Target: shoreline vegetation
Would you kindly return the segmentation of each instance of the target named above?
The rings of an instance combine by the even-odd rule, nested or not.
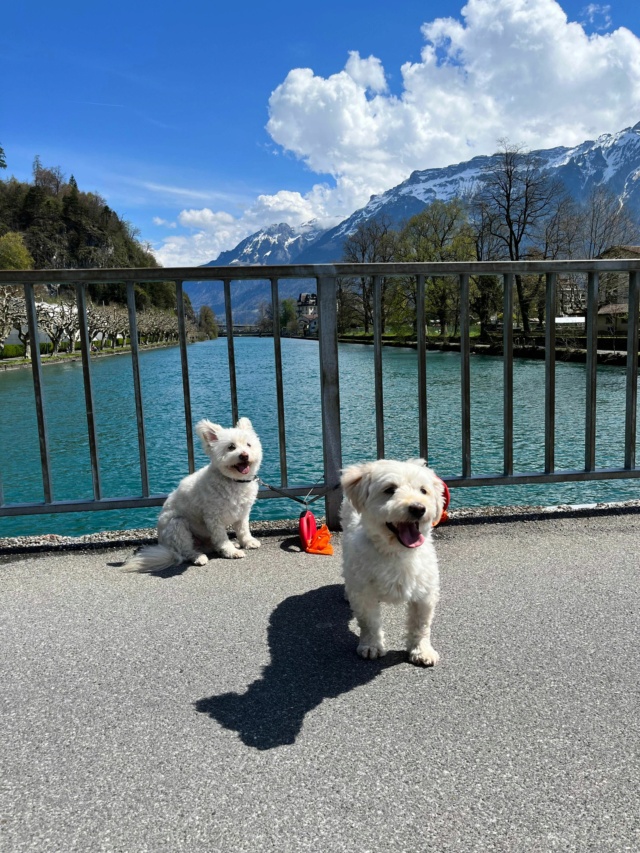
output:
[[[538,343],[535,339],[525,342],[514,341],[513,358],[545,360],[544,340]],[[470,351],[472,355],[503,356],[502,340],[480,340],[472,336],[470,340]],[[557,361],[585,363],[587,358],[587,351],[585,347],[574,345],[557,345],[555,351]],[[627,350],[620,348],[613,349],[597,348],[597,363],[612,366],[627,366]],[[455,337],[442,340],[429,335],[425,346],[429,352],[460,352],[460,339]],[[81,351],[77,349],[72,353],[58,353],[52,356],[42,354],[41,359],[42,365],[82,361]],[[417,342],[411,338],[387,335],[382,338],[382,347],[417,349]],[[17,357],[4,359],[0,358],[0,371],[27,368],[31,366],[31,358]],[[373,346],[374,340],[372,334],[338,335],[338,343],[369,345]],[[112,348],[99,349],[91,352],[91,358],[99,358],[132,353],[129,344]],[[139,346],[140,351],[180,346],[177,341],[144,344]],[[317,340],[317,336],[281,335],[292,339]],[[273,337],[263,333],[252,335],[243,334],[237,337]],[[199,343],[203,341],[190,341],[188,343]],[[610,345],[612,341],[605,341]],[[220,338],[226,337],[223,333]]]

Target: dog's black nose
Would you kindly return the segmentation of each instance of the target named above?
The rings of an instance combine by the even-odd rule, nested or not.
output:
[[[241,453],[239,457],[239,460],[242,462],[246,462],[250,459],[249,458],[248,454],[245,453]]]
[[[426,510],[425,506],[420,503],[411,503],[408,508],[410,515],[415,518],[421,518],[425,514]]]

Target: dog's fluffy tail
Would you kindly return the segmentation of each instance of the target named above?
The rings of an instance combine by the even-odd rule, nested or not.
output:
[[[159,571],[170,568],[181,563],[183,558],[177,552],[170,549],[163,545],[158,544],[144,547],[137,553],[131,556],[123,566],[123,571],[128,572],[137,572],[141,573]]]

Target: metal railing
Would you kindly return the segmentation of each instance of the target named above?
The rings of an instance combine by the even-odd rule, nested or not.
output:
[[[0,286],[23,286],[26,302],[44,498],[42,502],[11,504],[4,503],[0,479],[0,517],[160,506],[167,495],[150,493],[144,420],[143,391],[140,376],[134,286],[139,283],[175,281],[186,437],[189,471],[195,468],[183,283],[190,281],[218,281],[224,285],[226,329],[233,329],[231,295],[232,281],[270,281],[273,317],[279,317],[278,281],[289,279],[314,279],[317,285],[319,328],[320,396],[323,449],[323,483],[292,487],[288,485],[282,355],[278,322],[273,328],[280,469],[280,486],[259,491],[260,498],[325,494],[327,518],[330,528],[337,529],[341,495],[338,487],[342,458],[338,359],[337,302],[339,278],[368,276],[373,278],[374,377],[376,448],[378,458],[385,455],[382,352],[382,278],[413,276],[416,286],[417,406],[419,454],[428,459],[425,297],[429,277],[455,276],[459,281],[460,325],[461,475],[446,477],[450,488],[633,478],[640,476],[636,461],[636,440],[640,261],[625,260],[561,261],[304,265],[279,266],[24,271],[0,271]],[[555,323],[545,323],[545,470],[515,472],[513,460],[513,355],[514,279],[519,275],[537,274],[546,277],[546,318],[555,316],[557,277],[575,273],[586,277],[586,392],[584,469],[557,470],[555,466]],[[74,284],[79,315],[83,378],[94,499],[55,501],[53,492],[48,430],[38,335],[34,287],[41,284]],[[89,283],[126,282],[142,494],[123,498],[103,497],[92,388],[90,342],[86,312],[86,288]],[[492,474],[472,474],[471,440],[470,320],[469,291],[470,276],[501,276],[503,284],[503,469]],[[629,283],[629,312],[627,342],[624,466],[597,468],[595,454],[596,422],[597,307],[599,275],[606,273],[625,273]],[[235,423],[238,413],[234,335],[227,336],[231,414]]]

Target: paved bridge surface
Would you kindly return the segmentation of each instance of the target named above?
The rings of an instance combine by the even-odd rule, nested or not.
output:
[[[300,554],[292,536],[265,536],[263,548],[243,561],[212,560],[207,566],[144,576],[123,574],[119,566],[130,549],[13,554],[0,558],[0,848],[8,853],[235,851],[391,851],[636,851],[640,849],[639,670],[638,666],[640,514],[446,526],[437,531],[443,591],[432,634],[442,662],[431,671],[411,666],[402,652],[403,613],[389,608],[386,615],[391,651],[381,662],[360,661],[355,653],[356,637],[340,584],[340,540],[333,558]]]

